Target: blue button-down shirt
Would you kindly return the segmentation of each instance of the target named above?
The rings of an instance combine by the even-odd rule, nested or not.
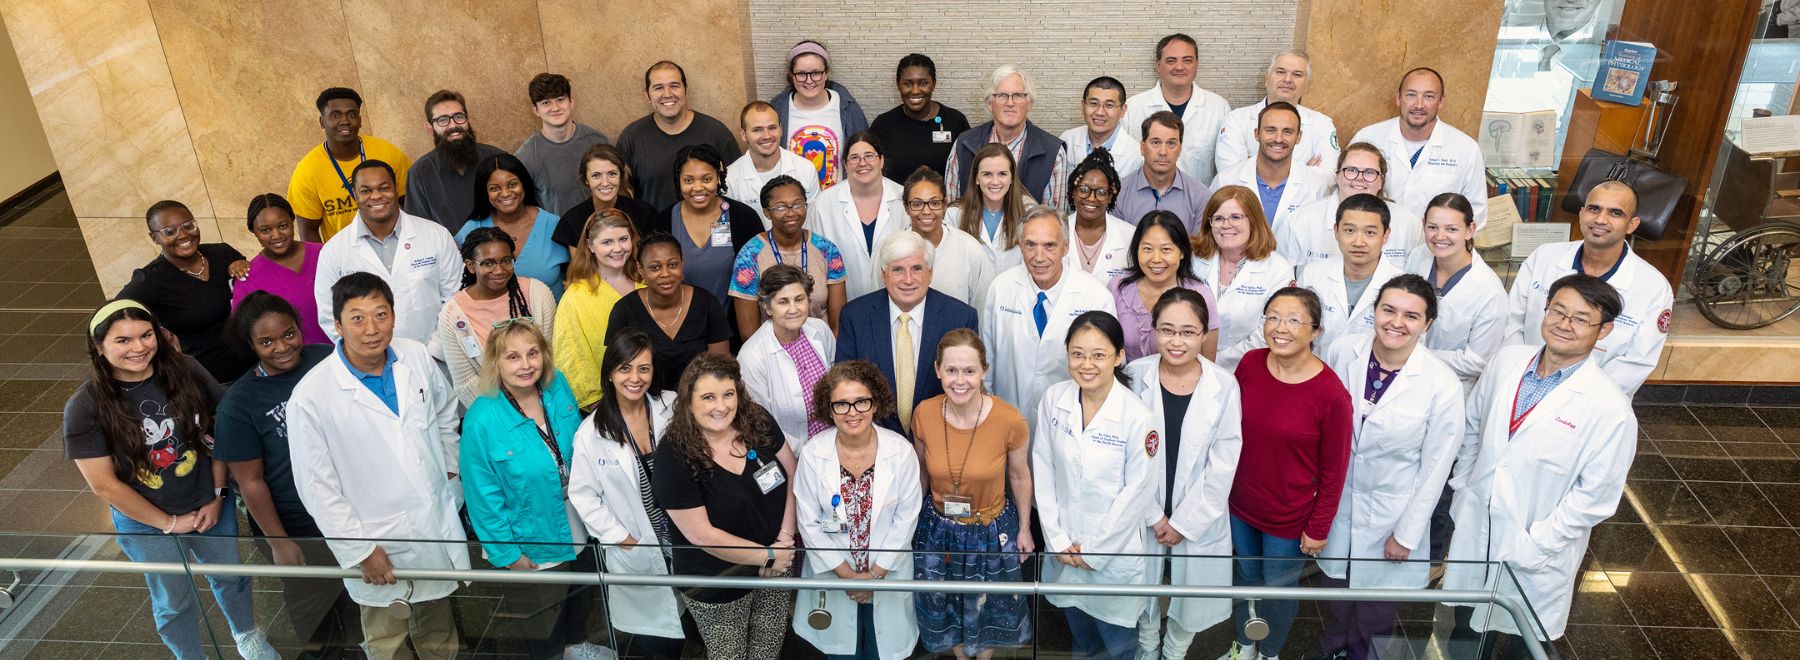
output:
[[[1538,374],[1538,367],[1544,351],[1540,350],[1538,354],[1531,359],[1520,382],[1515,399],[1512,413],[1513,419],[1518,419],[1523,414],[1533,408],[1585,363],[1585,358],[1540,378]]]
[[[398,358],[395,352],[390,346],[386,351],[386,362],[380,374],[368,374],[358,369],[348,358],[340,340],[338,352],[345,365],[354,376],[373,393],[393,412],[398,416],[398,398],[393,366]]]

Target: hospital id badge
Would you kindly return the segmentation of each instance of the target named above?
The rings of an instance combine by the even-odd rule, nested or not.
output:
[[[947,144],[952,142],[952,135],[950,131],[944,130],[936,130],[931,132],[931,139],[933,143],[940,144]]]
[[[715,247],[730,247],[732,244],[732,234],[730,225],[724,222],[720,222],[714,226],[711,232],[710,242],[710,246]]]
[[[766,463],[755,472],[755,479],[763,494],[768,494],[785,483],[785,477],[779,468],[779,463]]]
[[[946,517],[957,518],[969,517],[973,515],[972,498],[966,495],[946,494],[943,498],[943,512]]]
[[[467,358],[478,361],[481,359],[481,349],[476,340],[472,335],[463,335],[461,338],[461,346]]]

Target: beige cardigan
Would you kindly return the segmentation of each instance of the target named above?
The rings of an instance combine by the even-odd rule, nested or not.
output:
[[[429,345],[432,356],[447,365],[457,398],[465,409],[478,395],[481,360],[480,356],[471,356],[463,349],[465,337],[473,339],[473,332],[469,327],[468,319],[453,295],[441,308],[437,328]],[[544,283],[520,275],[518,280],[527,300],[531,316],[548,340],[552,338],[556,304],[555,296]]]

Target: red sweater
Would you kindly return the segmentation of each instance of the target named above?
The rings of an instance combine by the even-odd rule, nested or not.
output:
[[[1354,407],[1345,386],[1328,366],[1311,379],[1299,384],[1282,383],[1268,371],[1267,348],[1246,353],[1234,374],[1241,388],[1243,445],[1229,502],[1231,514],[1263,532],[1282,538],[1298,538],[1303,531],[1309,538],[1326,540],[1339,504],[1351,451]]]

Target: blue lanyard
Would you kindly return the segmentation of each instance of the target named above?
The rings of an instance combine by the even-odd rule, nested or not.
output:
[[[809,234],[803,231],[803,237],[800,248],[800,263],[799,267],[802,272],[807,272],[809,246],[810,248]],[[779,265],[784,263],[778,244],[773,236],[772,229],[766,234],[774,260]]]
[[[327,159],[332,165],[341,182],[344,189],[354,197],[352,185],[349,179],[345,174],[336,160],[332,155],[327,144],[322,144]],[[359,165],[367,159],[360,138],[358,144],[359,151],[358,158]]]

